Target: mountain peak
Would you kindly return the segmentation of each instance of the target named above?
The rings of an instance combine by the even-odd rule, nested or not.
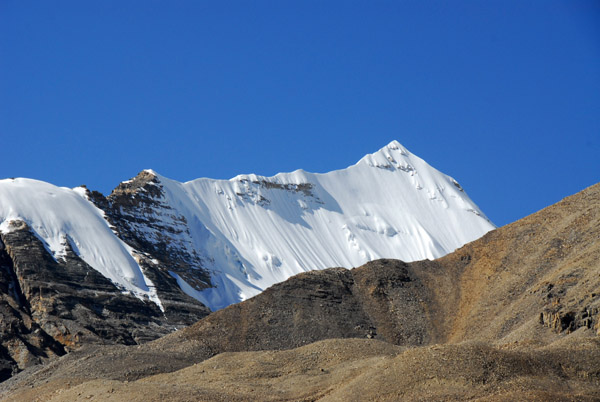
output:
[[[386,148],[393,151],[395,150],[399,150],[402,153],[408,153],[408,151],[404,148],[402,144],[401,144],[396,140],[392,140],[389,144],[382,148],[380,151],[386,149]]]
[[[374,153],[365,155],[357,164],[365,164],[369,166],[390,170],[396,170],[398,169],[409,172],[415,172],[413,160],[416,159],[423,161],[412,154],[401,144],[398,141],[394,140]]]
[[[10,183],[0,184],[0,224],[20,211],[20,215],[47,244],[57,258],[64,251],[63,238],[71,239],[84,261],[123,288],[158,301],[151,278],[146,278],[135,257],[144,253],[163,263],[163,273],[175,279],[182,290],[214,310],[253,296],[270,286],[301,272],[337,266],[351,268],[379,258],[393,258],[409,261],[437,258],[481,236],[495,227],[453,180],[411,153],[397,141],[392,141],[377,152],[365,156],[356,164],[345,169],[318,174],[298,170],[268,178],[252,174],[237,176],[230,180],[197,179],[183,183],[162,176],[150,169],[143,170],[136,176],[119,184],[105,200],[82,197],[79,190],[57,189],[46,183],[25,183],[26,190]],[[66,200],[82,211],[74,222]],[[59,193],[66,201],[58,203],[50,194]],[[88,229],[99,226],[95,234]],[[103,256],[105,252],[112,256],[110,260]]]
[[[495,227],[450,177],[438,171],[410,152],[397,141],[392,141],[377,152],[365,156],[354,166],[321,174],[310,173],[302,170],[265,177],[252,174],[240,175],[229,180],[197,179],[184,183],[162,179],[164,218],[175,217],[180,224],[172,236],[168,230],[162,230],[159,237],[174,254],[196,256],[205,272],[210,272],[212,288],[194,287],[178,273],[172,272],[185,292],[215,310],[253,296],[270,286],[300,272],[336,266],[350,268],[378,258],[396,258],[406,261],[437,258],[484,234]],[[140,236],[147,236],[148,228],[139,228]],[[186,233],[185,239],[178,233]]]

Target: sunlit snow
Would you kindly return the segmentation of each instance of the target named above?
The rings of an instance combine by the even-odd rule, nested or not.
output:
[[[241,175],[229,180],[199,179],[184,183],[171,180],[149,170],[157,178],[163,192],[162,202],[183,218],[187,227],[186,238],[173,242],[202,257],[206,265],[201,267],[210,271],[213,288],[201,291],[195,289],[176,273],[170,272],[183,291],[215,310],[253,296],[270,286],[300,272],[331,267],[355,267],[377,258],[393,258],[409,261],[438,258],[483,235],[494,227],[453,178],[440,173],[394,140],[376,153],[367,155],[352,167],[323,174],[310,173],[300,170],[267,178],[256,175]],[[70,241],[83,260],[124,289],[141,297],[146,296],[159,303],[155,290],[133,257],[133,251],[112,232],[99,209],[86,199],[84,190],[60,188],[39,181],[24,179],[0,180],[0,229],[7,232],[9,220],[22,219],[28,223],[58,260],[64,254],[66,241]],[[156,219],[169,219],[157,214]]]
[[[495,227],[464,192],[455,180],[441,173],[394,141],[376,153],[365,156],[355,166],[323,174],[314,174],[300,170],[290,173],[282,173],[270,178],[254,175],[241,175],[229,180],[199,179],[184,183],[174,181],[154,173],[164,189],[166,202],[189,222],[192,246],[200,255],[211,256],[212,283],[217,286],[199,293],[186,284],[181,287],[190,295],[200,300],[213,309],[218,309],[255,295],[273,284],[305,271],[330,267],[355,267],[377,258],[395,258],[407,261],[438,258],[483,235]],[[177,276],[180,285],[185,281]]]

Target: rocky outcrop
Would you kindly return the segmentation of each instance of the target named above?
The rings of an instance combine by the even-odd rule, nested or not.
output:
[[[45,361],[50,357],[64,355],[66,352],[64,346],[46,333],[32,317],[28,302],[21,290],[19,282],[15,274],[13,262],[6,250],[4,243],[0,239],[0,381],[3,381],[22,369]]]
[[[598,307],[593,308],[591,307],[586,308],[579,312],[569,311],[566,312],[557,307],[555,308],[548,309],[540,313],[540,323],[554,330],[558,333],[565,331],[568,333],[575,331],[580,328],[596,329],[598,335],[600,335],[600,322],[598,319],[598,314],[600,310]]]
[[[181,291],[173,278],[156,270],[146,269],[146,273],[157,287],[157,291],[165,300],[162,312],[158,305],[148,300],[143,301],[117,287],[109,280],[88,265],[74,253],[68,242],[66,255],[56,261],[24,221],[12,221],[10,231],[0,235],[0,313],[2,317],[0,325],[0,379],[4,379],[15,372],[54,356],[64,354],[85,344],[138,344],[154,339],[191,324],[209,313],[207,308]],[[142,267],[149,267],[148,262],[140,258]]]
[[[205,263],[190,244],[190,231],[185,217],[179,214],[164,201],[164,191],[156,175],[148,171],[142,171],[133,179],[120,183],[107,198],[95,191],[88,192],[88,197],[94,204],[105,212],[107,218],[121,239],[137,250],[157,261],[156,268],[168,275],[168,271],[174,272],[197,290],[201,290],[211,286],[210,274],[204,267]]]

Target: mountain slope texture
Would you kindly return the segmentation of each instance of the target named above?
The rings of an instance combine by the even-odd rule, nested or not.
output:
[[[396,260],[376,260],[351,271],[337,268],[299,274],[248,300],[213,313],[189,327],[140,346],[93,346],[73,352],[42,367],[30,368],[0,385],[0,394],[7,400],[240,400],[312,400],[335,401],[360,400],[468,400],[502,401],[517,400],[600,400],[600,183],[533,215],[496,230],[440,259],[408,263]]]
[[[252,297],[270,286],[301,272],[332,267],[351,268],[382,257],[411,261],[442,256],[495,228],[454,179],[438,172],[395,141],[348,168],[321,175],[299,171],[268,177],[244,175],[228,180],[199,179],[182,184],[148,170],[120,184],[108,197],[82,186],[71,190],[31,179],[0,179],[0,314],[0,381],[20,370],[74,350],[85,344],[140,344],[191,324],[213,311]]]
[[[185,293],[215,310],[255,295],[270,286],[300,272],[337,266],[351,268],[378,258],[394,258],[410,261],[440,257],[481,236],[494,227],[455,180],[439,172],[394,141],[376,153],[365,156],[357,164],[346,169],[323,174],[314,174],[300,170],[271,177],[244,175],[228,180],[199,179],[185,183],[176,182],[151,171],[144,171],[134,179],[124,182],[107,198],[81,187],[72,190],[29,179],[9,179],[0,181],[0,232],[10,233],[13,221],[24,221],[57,262],[65,256],[69,248],[87,264],[122,289],[143,300],[150,300],[163,310],[160,288],[150,278],[149,270],[162,270],[174,278]],[[147,255],[145,268],[139,262]]]

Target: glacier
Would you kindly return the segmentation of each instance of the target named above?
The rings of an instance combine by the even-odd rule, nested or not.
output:
[[[163,210],[139,211],[140,215],[149,215],[161,225],[147,226],[142,222],[133,228],[150,242],[168,238],[169,247],[196,258],[190,260],[191,268],[210,272],[210,287],[199,287],[173,270],[169,272],[184,292],[215,310],[254,296],[270,286],[301,272],[332,267],[352,268],[378,258],[392,258],[407,261],[438,258],[494,229],[494,225],[468,196],[456,180],[440,172],[410,152],[396,140],[374,153],[369,154],[348,168],[320,174],[299,170],[268,177],[252,174],[240,175],[228,180],[202,178],[183,183],[170,179],[150,170],[143,172],[153,178],[152,185]],[[66,189],[27,179],[0,180],[0,230],[10,230],[9,220],[20,219],[26,221],[39,238],[43,239],[55,257],[59,259],[66,240],[75,245],[74,250],[90,265],[125,290],[159,303],[152,285],[136,262],[137,251],[120,239],[104,218],[103,212],[94,205],[80,188]],[[158,227],[177,227],[172,233],[159,232]]]

